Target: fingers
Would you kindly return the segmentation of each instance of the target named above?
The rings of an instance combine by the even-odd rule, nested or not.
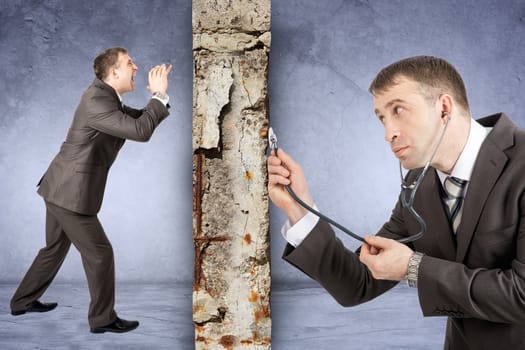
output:
[[[270,186],[279,185],[283,185],[285,186],[291,183],[290,178],[289,180],[290,172],[286,168],[282,166],[280,160],[275,157],[270,157],[268,160],[268,177]]]
[[[278,156],[275,156],[275,152],[272,150],[272,155],[268,157],[267,163],[269,175],[277,175],[285,178],[289,178],[293,174],[302,174],[302,170],[300,166],[287,154],[281,149],[278,149]],[[289,184],[289,180],[287,180],[285,184]],[[278,182],[282,184],[282,182]]]
[[[381,237],[375,236],[364,236],[365,241],[361,247],[360,260],[367,266],[371,264],[374,260],[373,256],[378,256],[382,248],[378,245],[376,245],[377,242],[381,242],[384,240],[388,240]],[[374,238],[380,238],[377,240]]]
[[[165,63],[161,65],[158,65],[152,68],[149,72],[149,77],[152,78],[162,78],[167,77],[167,76],[171,71],[173,67],[171,64],[167,68]]]
[[[367,236],[361,250],[360,261],[367,266],[374,278],[397,281],[404,279],[407,273],[408,263],[409,259],[413,252],[410,248],[394,240],[376,236]]]
[[[366,236],[365,239],[366,243],[371,246],[375,248],[376,248],[377,251],[383,249],[387,248],[391,246],[393,242],[393,240],[386,238],[378,236]]]
[[[290,172],[285,168],[281,166],[273,166],[269,165],[268,168],[268,174],[271,176],[278,176],[282,177],[287,178],[290,176]]]
[[[147,87],[148,90],[152,92],[159,92],[165,95],[168,85],[168,80],[167,78],[172,69],[172,64],[166,67],[166,63],[161,65],[158,65],[150,69],[148,76],[149,78],[149,84]]]
[[[379,249],[365,242],[362,246],[361,248],[362,252],[364,248],[366,251],[365,255],[378,255],[380,251]]]
[[[373,246],[370,246],[370,254],[373,255],[378,255],[380,252],[380,250]]]
[[[365,242],[365,243],[362,244],[360,253],[360,257],[364,255],[368,255],[370,254],[370,250],[371,246]]]
[[[162,76],[162,72],[166,69],[164,64],[162,65],[158,65],[152,68],[149,72],[149,78],[152,79],[159,78]]]
[[[377,278],[376,272],[373,266],[375,262],[374,256],[377,255],[376,249],[368,244],[369,243],[364,243],[361,247],[360,255],[359,256],[359,260],[368,267],[372,274],[374,278]],[[374,249],[374,252],[371,250]]]
[[[291,180],[286,177],[280,175],[276,175],[272,174],[273,175],[269,175],[268,180],[269,181],[268,184],[270,188],[275,186],[278,185],[287,186],[291,184]]]
[[[281,159],[276,156],[274,151],[272,151],[272,155],[268,157],[267,161],[267,165],[269,181],[269,185],[290,185],[291,181],[289,178],[292,173],[286,168],[284,163]],[[281,155],[284,153],[279,149],[277,154]],[[290,157],[287,158],[291,159]]]
[[[287,166],[291,173],[298,172],[302,172],[301,168],[298,163],[295,162],[293,158],[286,153],[280,148],[279,147],[277,155],[280,160]]]
[[[377,279],[376,271],[372,267],[372,265],[375,261],[374,256],[378,255],[377,254],[377,249],[373,247],[366,243],[364,243],[361,247],[359,258],[360,261],[368,267],[371,272],[373,277]]]

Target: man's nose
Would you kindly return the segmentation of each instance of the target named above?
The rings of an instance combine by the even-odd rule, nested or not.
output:
[[[389,143],[393,142],[399,135],[400,134],[399,129],[396,124],[389,121],[384,123],[385,133],[385,140]]]

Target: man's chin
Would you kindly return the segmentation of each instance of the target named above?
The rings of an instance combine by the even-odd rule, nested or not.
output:
[[[400,159],[401,166],[407,171],[423,167],[424,165],[414,163],[407,160],[402,160]]]

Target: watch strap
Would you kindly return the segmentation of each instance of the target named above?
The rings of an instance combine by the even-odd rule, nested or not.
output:
[[[408,287],[417,288],[418,276],[419,268],[422,258],[424,254],[419,252],[414,252],[409,259],[407,274],[406,278],[407,278]]]

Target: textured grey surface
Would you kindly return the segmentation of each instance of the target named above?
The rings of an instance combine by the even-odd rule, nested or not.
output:
[[[272,48],[270,56],[270,118],[281,147],[300,162],[309,182],[310,192],[320,209],[359,234],[374,234],[389,217],[400,189],[397,162],[384,138],[384,131],[374,114],[372,97],[367,90],[370,82],[381,68],[403,57],[426,54],[443,57],[455,65],[464,78],[474,119],[503,110],[519,125],[525,128],[525,64],[525,2],[521,0],[494,1],[482,0],[453,1],[443,0],[438,2],[409,0],[375,1],[310,1],[298,0],[282,1],[274,0],[272,4]],[[271,217],[273,276],[274,281],[303,279],[302,273],[281,263],[280,255],[284,242],[279,231],[285,217],[272,205]],[[346,238],[345,233],[337,233],[351,249],[358,247],[356,241]]]
[[[52,350],[80,349],[85,350],[126,349],[134,350],[145,349],[193,349],[193,323],[191,317],[191,286],[170,283],[150,285],[144,284],[122,284],[117,287],[116,309],[119,317],[129,320],[138,320],[140,324],[138,329],[126,334],[105,333],[95,334],[90,333],[87,318],[87,312],[89,300],[89,292],[86,284],[62,284],[56,283],[51,286],[42,301],[58,301],[58,307],[49,313],[29,313],[15,317],[9,314],[9,299],[16,285],[0,284],[0,349],[5,350]]]
[[[121,46],[127,48],[138,67],[135,91],[123,96],[125,104],[140,108],[146,104],[150,94],[146,89],[148,72],[151,67],[162,62],[173,64],[169,89],[171,114],[158,128],[149,143],[126,142],[110,172],[100,219],[115,250],[117,279],[132,281],[160,281],[191,280],[193,257],[191,234],[191,112],[192,70],[191,33],[191,1],[180,0],[174,1],[22,1],[0,0],[0,103],[3,112],[0,119],[0,235],[2,242],[0,249],[0,281],[19,281],[44,241],[45,208],[42,200],[36,193],[36,184],[64,140],[80,96],[94,78],[92,63],[95,56],[106,47]],[[85,279],[78,253],[73,247],[56,279],[60,281],[81,281]]]
[[[194,329],[191,319],[191,285],[174,283],[152,285],[123,283],[118,287],[117,310],[122,318],[140,320],[139,328],[127,334],[90,334],[86,318],[88,290],[85,284],[54,284],[42,300],[59,302],[59,306],[49,313],[24,315],[15,317],[8,314],[7,302],[15,285],[0,284],[0,350],[64,350],[68,349],[95,350],[137,350],[141,349],[170,350],[192,350],[194,345],[193,335]],[[272,335],[272,350],[380,350],[401,349],[434,350],[443,349],[444,318],[420,318],[420,311],[413,307],[417,297],[414,291],[403,285],[393,289],[390,293],[369,303],[348,309],[342,308],[320,288],[292,288],[281,286],[273,290],[272,299],[273,326]]]

